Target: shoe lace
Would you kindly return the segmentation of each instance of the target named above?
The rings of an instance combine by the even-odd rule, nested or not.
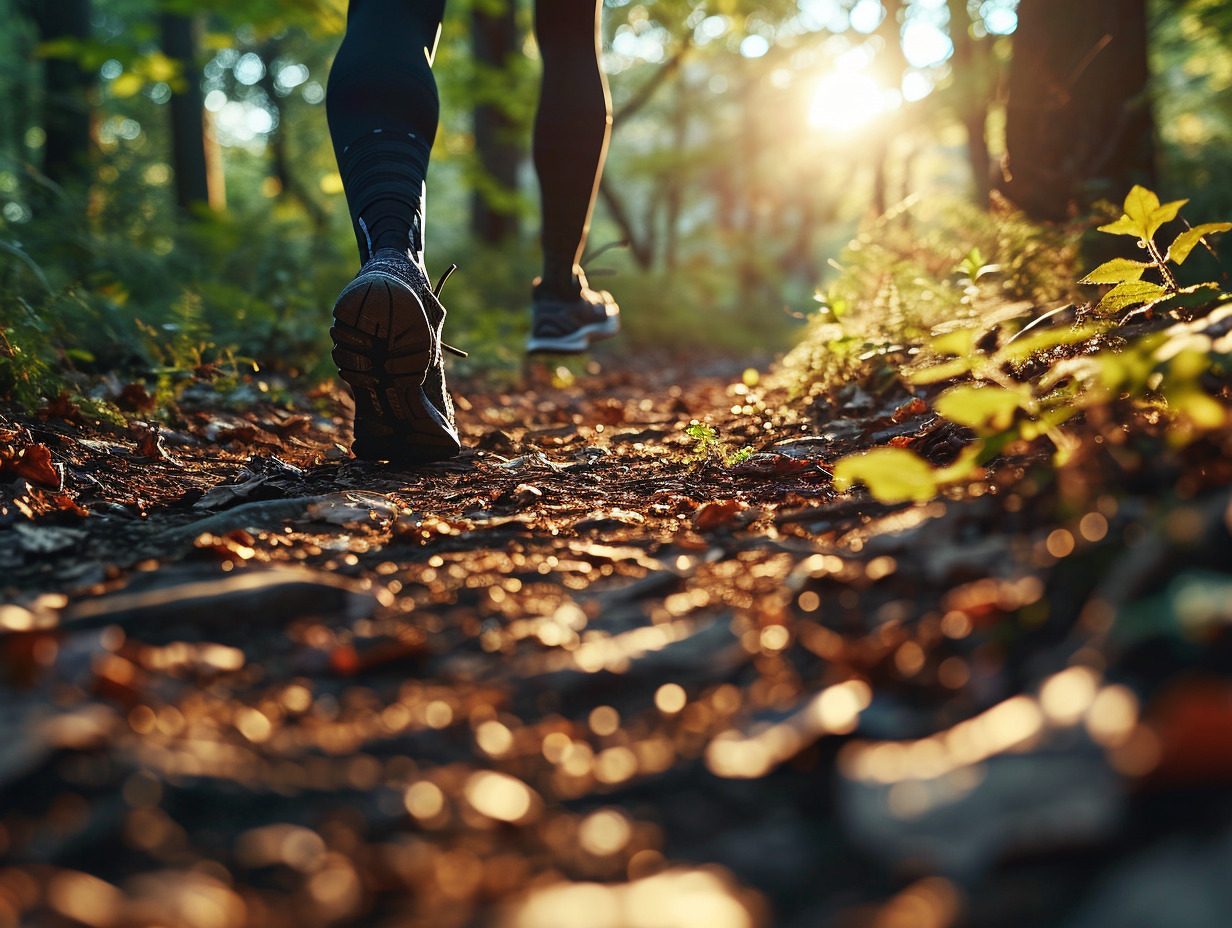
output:
[[[445,283],[457,268],[457,264],[451,264],[442,274],[439,278],[433,290],[433,296],[439,300],[441,292]],[[468,352],[450,345],[442,341],[441,348],[461,358],[465,358],[469,357]]]

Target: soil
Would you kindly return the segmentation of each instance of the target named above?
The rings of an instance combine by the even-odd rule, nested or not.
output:
[[[135,390],[128,423],[97,422],[62,399],[37,416],[0,410],[0,657],[4,751],[0,772],[0,925],[403,926],[1010,926],[1123,924],[1117,909],[1161,879],[1196,880],[1184,894],[1217,893],[1193,860],[1224,861],[1232,818],[1232,671],[1228,447],[1212,437],[1175,453],[1145,419],[1122,444],[1093,439],[1087,463],[1057,480],[1038,449],[1005,456],[987,477],[925,501],[888,504],[833,488],[830,464],[853,451],[891,444],[947,463],[968,439],[897,382],[803,403],[767,374],[719,363],[708,370],[528,370],[515,390],[453,380],[465,453],[451,461],[406,471],[349,457],[345,399],[329,390],[233,403],[206,388],[189,390],[162,425],[142,421]],[[1178,905],[1169,924],[1201,926]]]

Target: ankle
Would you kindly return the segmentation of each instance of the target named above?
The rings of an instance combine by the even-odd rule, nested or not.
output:
[[[393,249],[408,255],[413,260],[417,260],[423,249],[419,200],[382,199],[372,203],[356,219],[356,235],[362,258],[366,260],[381,250]]]
[[[581,271],[571,255],[566,261],[558,259],[549,254],[545,254],[544,269],[538,288],[539,292],[558,297],[570,298],[578,295],[583,287]]]

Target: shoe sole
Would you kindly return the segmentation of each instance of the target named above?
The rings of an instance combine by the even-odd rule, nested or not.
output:
[[[418,296],[397,278],[376,271],[359,276],[341,292],[333,312],[334,324],[329,331],[334,341],[332,356],[341,377],[351,389],[355,404],[355,438],[351,449],[357,458],[421,464],[457,456],[461,448],[459,438],[422,388],[435,359],[433,332]]]
[[[619,315],[610,317],[605,321],[584,326],[568,336],[546,337],[536,337],[532,335],[528,341],[526,349],[528,353],[582,353],[588,350],[593,342],[614,336],[620,331]]]

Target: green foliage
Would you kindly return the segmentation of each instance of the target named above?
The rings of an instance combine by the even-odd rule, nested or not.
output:
[[[1136,185],[1125,198],[1122,217],[1112,223],[1100,226],[1099,231],[1136,238],[1139,247],[1147,252],[1151,260],[1143,262],[1118,257],[1104,263],[1080,280],[1080,284],[1115,284],[1096,305],[1096,312],[1115,314],[1130,310],[1143,313],[1174,297],[1193,293],[1205,288],[1218,289],[1218,284],[1206,281],[1181,288],[1170,264],[1181,266],[1196,246],[1211,234],[1232,230],[1232,223],[1223,222],[1202,224],[1179,233],[1164,253],[1154,240],[1161,227],[1176,218],[1180,209],[1189,200],[1180,200],[1161,204],[1156,193]],[[1154,270],[1161,278],[1162,283],[1140,280],[1146,270]]]
[[[1216,286],[1213,282],[1180,287],[1166,263],[1180,266],[1199,241],[1212,234],[1232,230],[1232,223],[1207,223],[1187,230],[1175,238],[1165,257],[1153,240],[1165,223],[1175,219],[1184,201],[1161,204],[1153,193],[1137,186],[1125,201],[1124,215],[1101,231],[1133,237],[1152,259],[1144,262],[1118,258],[1103,263],[1080,282],[1114,284],[1095,309],[1095,317],[1066,328],[1029,325],[999,347],[982,348],[977,319],[927,338],[926,361],[905,374],[909,382],[922,387],[965,377],[931,398],[931,406],[941,417],[972,430],[977,439],[948,467],[936,468],[906,449],[882,448],[843,458],[835,464],[835,484],[840,490],[862,481],[877,498],[889,502],[929,498],[945,486],[974,478],[981,467],[1013,443],[1048,439],[1056,468],[1066,467],[1078,446],[1078,439],[1060,426],[1079,417],[1116,418],[1110,407],[1122,402],[1170,416],[1169,439],[1179,446],[1229,424],[1228,409],[1208,393],[1203,380],[1213,368],[1227,370],[1232,359],[1232,338],[1213,339],[1200,330],[1200,323],[1178,322],[1170,327],[1129,338],[1119,347],[1110,338],[1126,318],[1153,307],[1172,308],[1173,298]],[[1160,274],[1166,282],[1158,284],[1138,279],[1149,270]],[[1232,296],[1219,293],[1212,305],[1232,300]],[[1036,372],[1019,378],[1019,370]]]
[[[990,214],[956,202],[939,198],[908,204],[896,214],[867,224],[833,264],[840,274],[816,294],[820,309],[811,317],[805,337],[785,359],[784,368],[791,390],[798,395],[823,396],[849,382],[868,382],[897,369],[909,345],[923,341],[934,328],[976,319],[981,312],[1010,300],[1054,301],[1071,295],[1078,236],[1075,230],[1055,230],[1034,225],[1017,213]],[[955,356],[946,364],[915,373],[919,383],[940,381],[968,372],[976,330],[964,325],[943,336],[932,349],[940,356]]]
[[[714,427],[694,419],[684,431],[695,443],[691,453],[692,457],[699,462],[715,462],[727,466],[743,461],[753,453],[753,449],[748,447],[733,449]]]
[[[935,496],[940,489],[948,485],[969,480],[973,475],[974,455],[966,453],[949,467],[935,468],[917,454],[907,449],[891,448],[878,448],[844,457],[835,463],[833,473],[835,489],[847,491],[857,483],[863,483],[877,500],[889,503],[926,500]]]
[[[1009,430],[1021,413],[1030,417],[1035,415],[1037,406],[1029,391],[1020,387],[1008,387],[982,383],[953,386],[942,393],[933,401],[933,408],[945,418],[971,429],[978,435],[992,435]]]

